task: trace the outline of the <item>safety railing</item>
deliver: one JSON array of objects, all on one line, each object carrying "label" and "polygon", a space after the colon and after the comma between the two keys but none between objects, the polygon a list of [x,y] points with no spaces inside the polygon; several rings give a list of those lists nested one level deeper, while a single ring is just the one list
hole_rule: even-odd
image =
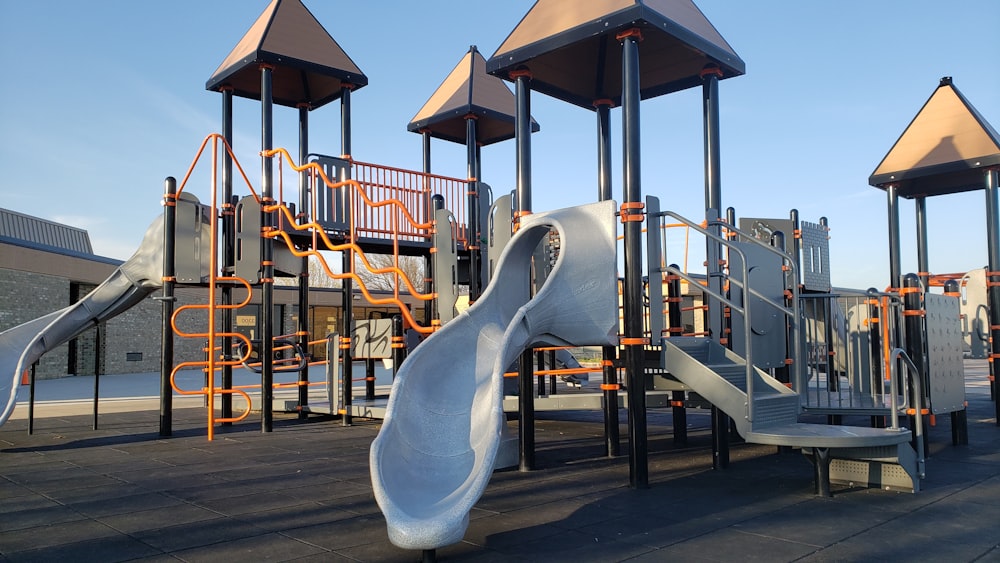
[{"label": "safety railing", "polygon": [[[164,204],[171,205],[181,196],[206,150],[211,147],[211,169],[209,179],[211,194],[209,266],[207,279],[208,295],[206,304],[178,307],[171,320],[173,330],[179,337],[205,339],[206,360],[178,363],[172,370],[170,380],[174,391],[182,395],[205,395],[207,404],[208,440],[213,439],[216,423],[241,421],[250,414],[251,402],[246,389],[260,387],[252,386],[223,388],[215,385],[215,375],[224,369],[247,363],[254,346],[248,337],[239,333],[220,330],[217,324],[218,312],[225,309],[237,309],[248,305],[253,293],[249,283],[242,278],[222,275],[218,244],[221,229],[219,218],[224,214],[220,194],[220,155],[227,154],[251,194],[264,211],[278,214],[277,227],[262,234],[267,237],[282,238],[296,257],[316,256],[328,276],[335,279],[352,279],[358,282],[359,289],[372,304],[394,304],[412,326],[422,332],[432,332],[434,327],[422,327],[412,317],[399,295],[399,284],[405,284],[413,297],[425,300],[434,299],[434,294],[420,294],[398,266],[399,242],[410,237],[426,239],[434,225],[427,215],[427,202],[437,194],[458,203],[468,183],[461,180],[362,164],[358,168],[366,184],[379,197],[390,194],[400,196],[374,201],[358,180],[336,181],[326,177],[321,167],[314,164],[299,167],[284,149],[269,150],[263,156],[267,158],[279,157],[278,192],[276,201],[284,202],[282,164],[286,160],[295,171],[318,175],[330,190],[347,186],[352,190],[351,201],[379,212],[355,213],[365,223],[351,223],[349,240],[364,232],[384,238],[391,235],[396,260],[390,268],[374,268],[354,241],[339,245],[332,243],[322,227],[314,223],[306,223],[282,203],[265,202],[255,189],[223,136],[211,133],[202,142],[175,194]],[[318,242],[322,239],[327,250],[342,251],[357,255],[368,270],[376,274],[393,274],[397,280],[393,297],[374,298],[354,270],[354,259],[349,273],[334,273],[318,250],[300,252],[289,236],[288,231],[309,231],[313,239],[312,249],[320,248]],[[240,395],[246,402],[246,409],[239,417],[215,417],[215,397],[220,395]],[[200,368],[206,375],[205,387],[197,390],[183,389],[176,383],[176,375],[185,368]],[[205,310],[207,331],[187,332],[178,327],[177,317],[195,310]],[[246,300],[238,304],[223,305],[217,297],[217,290],[222,284],[243,285],[247,290]],[[226,337],[243,346],[244,353],[232,356],[218,353],[221,349],[218,341]],[[464,214],[464,205],[455,205],[454,210]],[[230,210],[229,201],[224,208]]]},{"label": "safety railing", "polygon": [[[903,387],[912,388],[915,399],[915,404],[909,406],[900,404],[898,400],[894,400],[891,404],[891,428],[896,429],[900,428],[898,417],[902,407],[907,409],[907,413],[913,417],[913,436],[916,447],[918,476],[923,479],[926,475],[925,468],[925,460],[923,418],[925,411],[922,404],[924,393],[921,372],[902,348],[894,348],[888,353],[889,381],[890,385],[895,389],[902,381]],[[900,364],[905,369],[906,377],[902,379],[898,374]],[[903,399],[909,399],[910,393],[903,393]]]},{"label": "safety railing", "polygon": [[[342,243],[334,243],[321,225],[313,221],[305,222],[294,216],[289,208],[281,203],[263,206],[264,211],[277,212],[280,218],[278,228],[263,235],[267,237],[283,239],[292,254],[298,257],[314,257],[329,278],[337,280],[352,279],[369,303],[376,305],[395,305],[409,325],[419,332],[429,334],[435,330],[434,326],[424,326],[413,317],[400,295],[400,286],[404,285],[411,297],[425,301],[434,299],[436,294],[419,292],[403,269],[399,268],[400,242],[429,236],[434,222],[422,214],[426,211],[422,203],[413,209],[403,201],[417,198],[415,189],[400,191],[398,187],[373,181],[394,170],[392,177],[396,179],[420,176],[424,185],[430,186],[432,181],[442,177],[365,164],[366,169],[383,171],[383,175],[368,173],[367,185],[377,192],[374,196],[364,189],[364,185],[356,179],[338,180],[329,178],[322,167],[313,162],[298,167],[287,150],[279,148],[264,152],[264,158],[279,158],[279,171],[286,163],[297,172],[306,172],[316,176],[325,187],[331,190],[346,188],[351,190],[352,209],[348,224],[349,241]],[[319,249],[351,253],[359,258],[362,264],[370,273],[378,275],[388,274],[394,276],[393,293],[391,297],[375,297],[368,289],[363,278],[355,271],[356,260],[350,259],[351,272],[334,272]],[[356,240],[356,233],[361,232],[360,222],[365,220],[370,233],[377,231],[378,238],[391,240],[393,248],[393,265],[382,268],[373,266]],[[308,250],[298,250],[290,234],[294,230],[312,235],[312,243]],[[404,200],[393,198],[377,199],[379,195],[400,195]],[[283,185],[279,184],[278,202],[283,200]],[[317,194],[313,192],[313,204],[315,208]],[[423,191],[424,196],[432,192]]]},{"label": "safety railing", "polygon": [[[248,353],[252,346],[247,337],[239,333],[220,330],[217,325],[217,312],[226,309],[238,309],[250,303],[252,290],[248,282],[242,278],[220,275],[221,269],[218,244],[220,232],[219,218],[222,214],[220,209],[219,156],[224,152],[228,155],[253,196],[259,203],[260,199],[224,137],[218,134],[210,134],[204,139],[178,188],[174,198],[180,198],[206,149],[210,144],[212,161],[209,180],[211,189],[210,210],[210,239],[208,277],[207,281],[208,295],[206,304],[182,306],[175,310],[171,322],[174,333],[184,338],[201,338],[207,341],[205,362],[181,362],[173,367],[169,380],[174,391],[182,395],[205,395],[207,405],[207,431],[209,441],[214,438],[215,424],[222,422],[237,422],[247,417],[251,411],[249,395],[241,389],[219,387],[215,386],[215,375],[225,367],[232,367],[240,364],[248,358],[232,358],[227,360],[215,353],[220,338],[231,338],[245,342]],[[215,417],[215,396],[228,395],[241,395],[246,402],[247,408],[241,415],[233,417]],[[176,376],[183,368],[198,367],[206,374],[205,387],[199,390],[185,390],[176,383]],[[191,333],[181,330],[177,322],[179,315],[192,310],[205,310],[207,328],[205,332]],[[238,304],[222,304],[217,297],[217,291],[221,284],[240,284],[248,291],[245,300]]]},{"label": "safety railing", "polygon": [[[731,285],[739,288],[743,295],[742,304],[708,286],[703,286],[703,293],[728,308],[732,315],[740,316],[743,326],[743,333],[748,340],[744,346],[744,351],[747,404],[746,420],[752,423],[754,419],[754,390],[755,368],[753,362],[753,348],[749,340],[752,330],[752,308],[748,305],[754,297],[787,320],[795,350],[800,350],[802,345],[800,332],[796,321],[799,317],[797,286],[793,286],[791,306],[780,303],[763,294],[749,284],[749,263],[746,255],[732,235],[742,236],[742,243],[755,245],[781,257],[783,271],[789,271],[793,280],[797,277],[794,261],[782,251],[766,244],[722,221],[711,222],[706,226],[726,228],[725,236],[719,236],[689,219],[670,211],[660,211],[658,199],[649,197],[646,203],[647,214],[649,279],[656,282],[650,284],[650,300],[652,309],[654,300],[658,309],[663,309],[662,292],[653,288],[661,288],[666,275],[675,275],[691,284],[698,284],[699,280],[678,268],[669,266],[664,230],[659,228],[663,218],[668,217],[687,226],[693,231],[701,234],[706,240],[724,247],[729,253],[727,264],[731,267],[735,262],[733,256],[737,257],[742,276],[739,280],[730,274],[726,279]],[[651,331],[658,332],[664,325],[663,315],[651,315]],[[794,357],[792,367],[794,373],[801,374],[801,367]]]},{"label": "safety railing", "polygon": [[[453,213],[456,219],[456,237],[463,246],[467,241],[467,228],[465,196],[469,185],[467,180],[356,161],[352,161],[353,178],[370,201],[398,201],[411,212],[417,223],[430,223],[433,219],[432,197],[436,195],[443,197],[445,207]],[[375,207],[366,204],[359,192],[355,192],[352,201],[352,215],[357,236],[362,237],[383,238],[392,235],[392,210],[386,207]],[[429,231],[425,229],[411,229],[405,226],[398,234],[402,241],[429,241]]]},{"label": "safety railing", "polygon": [[902,304],[897,294],[868,291],[842,290],[832,294],[809,294],[800,296],[803,324],[806,375],[798,388],[804,409],[829,414],[889,414],[895,403],[907,404],[908,388],[905,380],[897,385],[889,381],[892,374],[891,352],[903,342]]}]

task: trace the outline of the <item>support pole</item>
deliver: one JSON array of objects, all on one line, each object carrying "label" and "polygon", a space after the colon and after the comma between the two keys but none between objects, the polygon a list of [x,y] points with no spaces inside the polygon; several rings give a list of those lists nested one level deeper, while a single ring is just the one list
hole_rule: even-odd
[{"label": "support pole", "polygon": [[[701,73],[703,84],[704,151],[705,165],[705,197],[706,219],[709,225],[708,231],[717,236],[721,236],[721,226],[711,224],[720,218],[722,207],[721,184],[719,106],[718,81],[722,73],[718,66],[711,65],[704,68]],[[729,466],[729,417],[721,410],[713,406],[712,410],[713,456],[713,467],[720,470]],[[721,295],[724,287],[723,254],[721,245],[709,239],[706,250],[708,283],[711,290]],[[724,308],[719,301],[709,298],[709,330],[712,338],[724,345],[727,341],[727,337],[724,333]]]},{"label": "support pole", "polygon": [[38,365],[37,361],[32,364],[30,369],[29,390],[28,415],[28,434],[32,436],[34,429],[34,410],[35,402],[36,380],[36,369]]},{"label": "support pole", "polygon": [[624,336],[620,339],[623,345],[628,386],[628,424],[630,455],[630,488],[648,489],[648,452],[645,373],[644,368],[644,350],[648,340],[644,339],[643,322],[642,253],[642,225],[644,214],[632,210],[638,209],[642,202],[640,152],[640,91],[639,42],[642,38],[639,30],[635,28],[620,33],[617,37],[623,43],[622,70],[623,200],[621,219],[624,223]]},{"label": "support pole", "polygon": [[918,449],[917,440],[926,440],[926,435],[921,435],[920,428],[914,423],[918,410],[922,413],[925,404],[929,404],[927,394],[930,388],[926,357],[926,346],[925,337],[926,333],[924,296],[919,277],[915,274],[910,273],[903,277],[900,293],[903,302],[904,312],[905,340],[904,349],[919,372],[912,377],[919,379],[919,384],[910,386],[912,408],[916,411],[911,415],[909,427],[914,429],[913,438],[913,448],[919,452],[927,450],[927,442],[923,443],[923,450]]},{"label": "support pole", "polygon": [[[422,171],[428,176],[432,171],[431,146],[431,131],[427,128],[420,131],[422,138],[422,160],[423,166]],[[423,180],[423,186],[426,209],[425,222],[432,222],[434,218],[434,204],[429,177],[425,176]],[[424,260],[424,270],[425,274],[423,292],[429,294],[434,293],[434,276],[432,255],[428,254]],[[431,320],[436,318],[434,312],[435,299],[424,301],[424,324],[429,327]]]},{"label": "support pole", "polygon": [[[233,184],[232,168],[233,160],[228,150],[223,146],[222,163],[223,208],[222,213],[222,264],[224,276],[233,276],[235,267],[235,211],[232,192]],[[233,367],[230,363],[233,359],[233,337],[227,335],[234,332],[232,286],[228,283],[221,286],[221,319],[222,331],[227,334],[221,341],[223,364],[221,374],[221,383],[224,390],[233,389]],[[221,90],[223,100],[222,111],[222,134],[227,146],[231,147],[233,140],[233,87],[226,85]],[[227,392],[221,395],[221,418],[226,419],[233,419],[232,394]],[[225,422],[222,426],[231,426],[232,422]]]},{"label": "support pole", "polygon": [[899,207],[898,185],[891,184],[886,187],[887,199],[888,221],[889,260],[890,276],[890,288],[897,288],[901,287],[902,280],[900,250]]},{"label": "support pole", "polygon": [[[515,116],[516,173],[516,199],[515,230],[519,227],[521,218],[531,213],[531,156],[530,71],[522,69],[511,72],[510,76],[515,82],[516,107]],[[519,363],[519,470],[524,472],[533,470],[535,465],[535,425],[534,392],[531,349],[522,352]],[[530,285],[532,280],[523,280]]]},{"label": "support pole", "polygon": [[[273,316],[274,311],[273,282],[274,273],[273,260],[273,238],[265,237],[262,231],[261,250],[262,321],[261,336],[261,432],[271,432],[273,428]],[[261,97],[262,111],[261,115],[262,127],[261,147],[262,153],[273,149],[273,126],[272,69],[269,65],[261,65]],[[261,208],[261,230],[268,233],[272,228],[273,213],[265,211],[265,207],[274,204],[273,177],[273,162],[272,158],[262,157]]]},{"label": "support pole", "polygon": [[174,361],[174,336],[171,321],[174,310],[176,206],[176,180],[172,177],[166,177],[165,182],[164,207],[163,258],[163,284],[161,302],[161,366],[160,391],[159,436],[172,436],[172,405],[173,391],[170,379]]},{"label": "support pole", "polygon": [[995,402],[996,424],[1000,427],[1000,398],[1000,371],[1000,323],[1000,200],[998,182],[1000,178],[1000,170],[994,168],[986,171],[985,185],[986,201],[988,257],[988,271],[986,276],[989,312],[991,343],[990,366],[994,377],[993,384],[993,395]]},{"label": "support pole", "polygon": [[[967,407],[950,413],[951,425],[952,442],[954,446],[964,445],[968,445],[968,436]],[[945,282],[943,290],[943,295],[953,297],[957,299],[961,297],[960,285],[957,280],[951,279]]]},{"label": "support pole", "polygon": [[[309,397],[309,303],[309,257],[301,257],[298,284],[298,307],[297,338],[300,349],[307,357],[298,373],[298,418],[303,419],[307,417]],[[299,160],[300,166],[304,166],[308,163],[309,147],[309,111],[310,107],[308,103],[302,103],[298,105],[299,120]],[[308,223],[311,217],[309,190],[309,176],[308,171],[303,170],[299,175],[298,221],[300,225]]]},{"label": "support pole", "polygon": [[[616,366],[617,350],[615,346],[602,346],[602,381],[605,448],[606,457],[617,457],[620,453],[620,439],[618,394],[619,386]],[[607,201],[612,199],[612,153],[610,111],[613,102],[607,98],[594,101],[597,112],[598,152],[598,201]]]},{"label": "support pole", "polygon": [[[681,336],[683,332],[682,308],[683,300],[680,276],[673,274],[667,274],[668,330],[668,337]],[[688,442],[685,391],[681,390],[671,391],[671,399],[673,430],[673,444],[682,445]],[[670,264],[670,269],[679,269],[676,264]]]},{"label": "support pole", "polygon": [[[351,347],[353,335],[353,281],[346,277],[342,282],[342,325],[340,346],[342,355],[342,381],[344,412],[342,413],[342,426],[350,426],[352,422],[351,417],[353,393],[353,361]],[[353,85],[343,84],[341,92],[341,131],[342,157],[351,162],[351,113],[350,104]],[[353,190],[351,185],[346,184],[341,187],[341,200],[345,224],[353,226],[352,211]],[[346,250],[342,252],[342,269],[344,273],[353,272],[354,251]],[[341,181],[351,179],[351,168],[345,167]],[[349,228],[345,242],[353,242],[355,235],[353,228]]]},{"label": "support pole", "polygon": [[98,430],[99,400],[101,363],[102,331],[102,322],[95,325],[94,379],[94,388],[92,420],[92,430]]},{"label": "support pole", "polygon": [[392,316],[392,349],[393,371],[393,378],[394,378],[407,355],[406,339],[402,315],[397,314]]},{"label": "support pole", "polygon": [[467,174],[468,181],[467,196],[467,216],[468,239],[467,248],[469,256],[469,301],[470,305],[476,301],[480,294],[480,271],[479,260],[480,254],[479,195],[477,189],[479,179],[477,175],[478,166],[477,135],[477,119],[475,115],[470,114],[465,116],[466,124]]},{"label": "support pole", "polygon": [[924,291],[928,291],[930,274],[929,263],[928,240],[928,234],[926,210],[926,197],[921,196],[915,199],[915,214],[916,236],[917,249],[918,275]]}]

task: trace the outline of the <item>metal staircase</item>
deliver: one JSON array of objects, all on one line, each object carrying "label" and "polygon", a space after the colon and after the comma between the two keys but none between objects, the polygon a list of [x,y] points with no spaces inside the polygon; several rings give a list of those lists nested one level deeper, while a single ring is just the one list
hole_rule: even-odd
[{"label": "metal staircase", "polygon": [[[803,316],[799,310],[797,285],[781,287],[786,277],[798,280],[797,266],[790,256],[719,220],[705,228],[671,211],[660,211],[657,198],[647,198],[649,280],[666,280],[668,276],[683,279],[693,286],[700,282],[669,262],[661,250],[668,248],[660,225],[668,217],[703,235],[709,244],[727,248],[729,273],[723,274],[731,288],[723,291],[720,283],[701,286],[705,299],[726,308],[732,319],[734,346],[740,353],[730,350],[712,338],[675,336],[662,338],[661,367],[668,374],[727,414],[733,421],[739,434],[748,442],[798,448],[815,464],[817,493],[829,496],[831,483],[873,487],[917,492],[924,473],[920,414],[916,414],[915,433],[898,425],[900,407],[894,392],[890,428],[878,428],[807,423],[798,421],[803,409],[799,394],[756,366],[774,367],[777,363],[771,351],[779,338],[782,358],[790,358],[791,382],[802,381],[806,345],[801,338]],[[650,333],[658,336],[666,333],[662,316],[650,314]],[[648,285],[650,303],[664,303],[659,282]],[[902,350],[892,349],[890,364],[911,363]],[[789,332],[773,330],[765,323],[770,319],[782,319]],[[767,277],[767,265],[773,265],[779,284],[777,291]],[[893,367],[888,384],[892,390],[897,388],[897,368]],[[729,232],[725,237],[708,229],[723,227]],[[916,453],[909,443],[914,433],[918,449]]]},{"label": "metal staircase", "polygon": [[910,444],[911,432],[903,427],[887,429],[819,424],[799,422],[800,403],[798,394],[778,382],[768,374],[756,368],[749,369],[743,358],[710,339],[693,337],[674,337],[663,339],[662,367],[674,377],[705,398],[732,418],[738,432],[748,442],[800,448],[816,465],[817,492],[828,495],[830,483],[875,487],[915,492],[919,490],[922,468]]}]

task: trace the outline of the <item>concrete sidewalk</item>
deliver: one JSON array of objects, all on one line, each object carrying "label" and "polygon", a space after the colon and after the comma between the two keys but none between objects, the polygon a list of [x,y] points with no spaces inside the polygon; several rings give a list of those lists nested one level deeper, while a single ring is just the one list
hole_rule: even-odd
[{"label": "concrete sidewalk", "polygon": [[[628,457],[605,457],[601,414],[592,412],[540,413],[536,426],[536,470],[495,472],[462,542],[437,551],[441,561],[914,561],[1000,561],[1000,435],[988,389],[971,376],[969,393],[969,446],[951,446],[948,416],[929,429],[931,447],[922,492],[915,494],[839,488],[831,499],[813,496],[812,467],[799,453],[777,453],[773,447],[734,444],[730,468],[713,472],[707,413],[689,411],[689,443],[673,444],[670,410],[649,409],[650,489],[628,489]],[[348,428],[331,417],[275,415],[274,432],[261,433],[259,419],[219,429],[213,442],[206,441],[203,409],[177,408],[172,438],[157,436],[158,411],[139,408],[105,415],[102,407],[99,430],[91,430],[89,416],[63,413],[39,418],[30,436],[23,416],[0,427],[0,554],[5,561],[355,561],[416,561],[421,554],[399,550],[387,541],[384,521],[373,499],[368,472],[368,448],[379,427],[378,421],[358,419]],[[628,452],[622,411],[622,453]],[[54,411],[59,406],[47,403],[39,410]]]}]

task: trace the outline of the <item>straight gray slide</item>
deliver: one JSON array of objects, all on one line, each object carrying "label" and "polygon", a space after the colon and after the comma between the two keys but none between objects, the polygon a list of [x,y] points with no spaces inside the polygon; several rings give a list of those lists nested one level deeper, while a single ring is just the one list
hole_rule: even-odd
[{"label": "straight gray slide", "polygon": [[[503,372],[525,349],[536,344],[583,346],[617,344],[618,316],[615,203],[610,201],[527,216],[502,254],[490,285],[476,303],[418,346],[402,365],[392,387],[383,425],[370,450],[370,471],[376,499],[386,519],[390,542],[404,549],[431,550],[461,541],[468,526],[469,511],[480,498],[493,471],[505,424],[503,409]],[[559,235],[558,259],[543,286],[531,297],[529,285],[534,249],[554,231]]]},{"label": "straight gray slide", "polygon": [[[0,400],[7,399],[0,413],[0,425],[5,423],[14,410],[21,374],[46,353],[74,338],[86,330],[119,314],[142,301],[151,293],[162,286],[163,258],[163,216],[158,216],[148,228],[137,251],[101,284],[77,303],[39,318],[0,332]],[[186,212],[187,217],[200,217],[198,199],[185,193],[177,202],[178,213]],[[208,236],[208,225],[201,225],[201,232],[196,235],[203,238]]]}]

